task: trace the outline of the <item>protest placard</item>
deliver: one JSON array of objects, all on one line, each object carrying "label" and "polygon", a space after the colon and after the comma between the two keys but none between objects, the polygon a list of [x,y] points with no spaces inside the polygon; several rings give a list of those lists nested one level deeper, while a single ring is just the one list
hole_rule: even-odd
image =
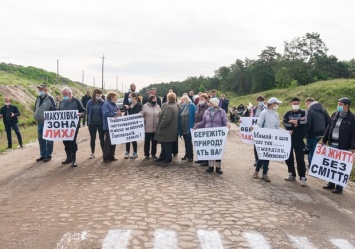
[{"label": "protest placard", "polygon": [[62,111],[44,111],[44,124],[42,137],[46,140],[55,141],[69,141],[74,140],[75,132],[78,126],[79,122],[79,117],[77,116],[78,112],[77,110],[66,110]]},{"label": "protest placard", "polygon": [[354,156],[352,152],[348,151],[341,150],[334,148],[318,144],[314,152],[310,168],[309,169],[309,175],[314,177],[328,181],[336,184],[345,187],[349,180],[354,161]]},{"label": "protest placard", "polygon": [[254,144],[255,144],[259,159],[265,160],[278,161],[283,161],[288,159],[290,154],[291,146],[291,136],[289,132],[285,130],[277,129],[261,128],[257,128],[253,130],[253,134]]},{"label": "protest placard", "polygon": [[253,133],[254,132],[250,131],[250,127],[256,125],[258,120],[258,117],[241,117],[240,130],[242,141],[247,144],[254,144],[253,137]]},{"label": "protest placard", "polygon": [[206,128],[191,130],[192,139],[194,147],[198,160],[220,160],[223,156],[225,143],[228,132],[228,127],[214,127],[212,128]]},{"label": "protest placard", "polygon": [[111,140],[111,144],[121,144],[140,140],[144,140],[145,136],[144,123],[144,119],[142,114],[135,114],[114,118],[110,118],[112,117],[107,118],[108,122],[109,132]]}]

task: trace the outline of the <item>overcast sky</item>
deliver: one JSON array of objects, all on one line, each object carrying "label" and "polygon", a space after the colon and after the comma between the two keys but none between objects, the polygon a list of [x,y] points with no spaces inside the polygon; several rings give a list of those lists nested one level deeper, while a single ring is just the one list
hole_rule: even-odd
[{"label": "overcast sky", "polygon": [[238,59],[255,59],[266,46],[277,46],[277,52],[282,53],[284,41],[291,41],[292,37],[303,36],[308,32],[318,32],[329,49],[328,53],[336,56],[341,60],[348,60],[355,57],[355,34],[354,30],[355,18],[355,1],[351,0],[334,1],[326,0],[251,0],[247,1],[231,0],[110,0],[13,0],[1,1],[0,18],[0,61],[27,66],[33,66],[53,72],[57,72],[57,60],[59,60],[59,72],[62,76],[81,82],[84,70],[84,84],[93,85],[95,76],[96,86],[101,86],[101,78],[102,56],[105,55],[104,78],[107,87],[116,88],[116,75],[120,89],[134,82],[140,88],[155,83],[183,80],[191,76],[213,76],[215,70],[222,66],[228,66]]}]

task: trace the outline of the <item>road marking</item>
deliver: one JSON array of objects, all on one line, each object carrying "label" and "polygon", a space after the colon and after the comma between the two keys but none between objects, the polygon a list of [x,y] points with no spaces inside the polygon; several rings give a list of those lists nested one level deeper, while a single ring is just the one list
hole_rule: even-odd
[{"label": "road marking", "polygon": [[331,239],[330,241],[336,246],[341,249],[355,249],[355,247],[346,240],[342,239]]},{"label": "road marking", "polygon": [[78,248],[77,245],[79,242],[85,239],[86,239],[87,232],[85,231],[78,233],[68,233],[64,234],[62,238],[58,244],[57,242],[57,249],[65,249],[69,247],[74,249]]},{"label": "road marking", "polygon": [[248,244],[254,249],[269,249],[271,248],[269,244],[263,236],[257,233],[243,233],[243,237],[247,240]]},{"label": "road marking", "polygon": [[109,231],[103,242],[102,249],[126,249],[126,248],[128,245],[130,238],[130,230],[109,230]]},{"label": "road marking", "polygon": [[155,238],[155,240],[154,249],[176,249],[178,248],[176,234],[174,231],[162,230],[158,229],[160,230],[156,230],[154,234]]},{"label": "road marking", "polygon": [[218,231],[210,231],[202,230],[198,230],[197,232],[199,239],[201,243],[201,248],[204,249],[223,249],[223,248]]},{"label": "road marking", "polygon": [[289,234],[289,237],[294,243],[297,248],[302,249],[315,249],[314,245],[310,242],[309,242],[308,238],[304,237],[298,237],[290,236]]}]

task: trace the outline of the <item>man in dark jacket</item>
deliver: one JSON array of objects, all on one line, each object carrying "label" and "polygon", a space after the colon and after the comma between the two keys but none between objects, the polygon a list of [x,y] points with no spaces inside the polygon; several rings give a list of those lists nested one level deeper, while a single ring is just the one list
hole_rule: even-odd
[{"label": "man in dark jacket", "polygon": [[309,150],[308,157],[308,165],[312,164],[311,163],[312,159],[316,146],[324,134],[325,130],[329,123],[330,119],[329,115],[322,105],[316,101],[312,98],[307,98],[305,102],[308,109],[308,114],[305,134],[307,139],[307,146]]},{"label": "man in dark jacket", "polygon": [[228,108],[229,104],[229,100],[226,98],[224,93],[222,93],[221,96],[220,100],[220,104],[219,106],[224,110],[225,110],[226,113],[229,113],[229,109]]},{"label": "man in dark jacket", "polygon": [[306,187],[306,179],[305,175],[306,173],[306,169],[304,157],[304,151],[305,145],[303,139],[305,135],[305,126],[307,122],[307,111],[301,110],[300,107],[300,99],[296,97],[291,99],[292,110],[286,112],[283,118],[283,124],[287,131],[291,131],[291,149],[289,158],[285,161],[288,167],[289,176],[284,180],[289,181],[295,181],[296,175],[293,151],[295,152],[296,161],[297,165],[297,171],[300,178],[301,186]]},{"label": "man in dark jacket", "polygon": [[17,107],[13,105],[11,105],[11,98],[9,97],[5,97],[4,100],[5,104],[0,110],[0,118],[3,118],[3,120],[5,128],[7,135],[8,145],[8,149],[12,148],[12,139],[11,130],[13,129],[18,138],[18,142],[21,148],[23,147],[22,138],[21,134],[18,127],[18,116],[20,116],[20,113]]},{"label": "man in dark jacket", "polygon": [[[91,93],[88,89],[86,95],[83,96],[81,100],[83,107],[86,107],[89,100],[92,98]],[[88,124],[88,120],[86,119],[86,115],[83,115],[82,119],[82,123],[83,127]]]},{"label": "man in dark jacket", "polygon": [[[354,155],[355,151],[355,116],[349,109],[351,102],[350,98],[344,97],[338,100],[337,112],[333,113],[331,117],[330,122],[326,129],[322,142],[322,144],[327,144],[332,147],[342,150],[351,150]],[[322,188],[327,189],[333,189],[332,193],[341,194],[343,190],[343,187],[338,185],[336,186],[334,183],[330,182]]]},{"label": "man in dark jacket", "polygon": [[[160,107],[162,106],[162,102],[160,98],[158,98],[160,97],[156,95],[156,88],[151,88],[150,91],[150,96],[153,95],[157,97],[157,103]],[[149,99],[143,99],[142,103],[143,105],[148,102],[146,101]]]}]

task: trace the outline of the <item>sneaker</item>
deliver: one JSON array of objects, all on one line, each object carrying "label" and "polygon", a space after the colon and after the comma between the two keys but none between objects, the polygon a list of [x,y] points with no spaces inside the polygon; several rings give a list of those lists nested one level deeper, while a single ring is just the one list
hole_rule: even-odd
[{"label": "sneaker", "polygon": [[302,187],[307,187],[306,181],[308,180],[304,177],[301,177],[300,184]]},{"label": "sneaker", "polygon": [[129,157],[132,159],[134,159],[138,157],[137,153],[136,152],[132,152],[134,153]]},{"label": "sneaker", "polygon": [[126,152],[125,153],[124,159],[128,159],[129,158],[129,154],[130,153]]},{"label": "sneaker", "polygon": [[96,158],[95,157],[94,153],[90,153],[92,154],[89,156],[89,160],[90,159]]},{"label": "sneaker", "polygon": [[269,179],[268,175],[264,175],[263,174],[262,179],[267,182],[271,182],[270,177]]},{"label": "sneaker", "polygon": [[214,167],[208,167],[206,170],[207,173],[212,173],[214,171]]},{"label": "sneaker", "polygon": [[285,178],[285,181],[295,181],[296,180],[295,176],[292,175],[292,173],[289,173],[287,178]]},{"label": "sneaker", "polygon": [[255,171],[253,175],[254,180],[255,179],[258,179],[260,177],[258,176],[259,172],[257,171]]}]

